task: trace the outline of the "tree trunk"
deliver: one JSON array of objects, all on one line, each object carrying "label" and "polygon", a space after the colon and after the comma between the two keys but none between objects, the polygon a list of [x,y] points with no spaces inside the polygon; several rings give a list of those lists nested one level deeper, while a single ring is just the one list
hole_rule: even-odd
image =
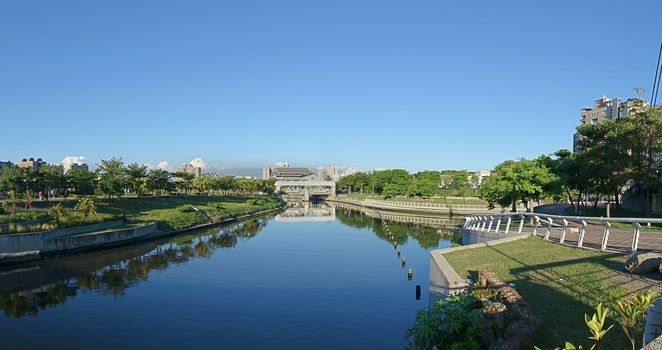
[{"label": "tree trunk", "polygon": [[574,202],[572,196],[568,187],[566,186],[564,186],[564,187],[566,191],[567,198],[570,202],[571,205],[574,206]]},{"label": "tree trunk", "polygon": [[516,199],[513,199],[512,203],[512,207],[511,211],[514,212],[516,212]]},{"label": "tree trunk", "polygon": [[651,195],[650,186],[647,186],[646,189],[646,194],[644,210],[647,217],[650,217],[651,211]]}]

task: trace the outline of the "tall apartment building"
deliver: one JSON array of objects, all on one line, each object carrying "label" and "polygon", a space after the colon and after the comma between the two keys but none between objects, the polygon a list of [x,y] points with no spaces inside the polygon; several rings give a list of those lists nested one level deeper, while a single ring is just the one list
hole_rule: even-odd
[{"label": "tall apartment building", "polygon": [[[593,108],[583,108],[580,113],[579,120],[579,126],[584,125],[602,124],[606,120],[622,118],[626,118],[644,110],[649,105],[646,101],[636,98],[630,98],[624,102],[623,102],[617,98],[611,99],[605,96],[601,97],[603,98],[594,101]],[[573,136],[573,151],[576,152],[579,150],[579,143],[582,137],[576,132]]]},{"label": "tall apartment building", "polygon": [[20,168],[32,168],[34,172],[38,172],[40,167],[47,165],[47,163],[40,158],[35,159],[31,157],[29,158],[23,158],[16,166]]},{"label": "tall apartment building", "polygon": [[325,167],[320,167],[318,170],[318,178],[323,179],[321,180],[327,179],[336,180],[340,177],[336,167],[335,165],[329,165]]}]

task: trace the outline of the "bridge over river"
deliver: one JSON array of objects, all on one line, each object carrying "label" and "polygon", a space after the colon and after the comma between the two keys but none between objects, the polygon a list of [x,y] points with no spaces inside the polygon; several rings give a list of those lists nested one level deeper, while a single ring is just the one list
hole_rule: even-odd
[{"label": "bridge over river", "polygon": [[286,200],[309,201],[316,197],[322,199],[335,197],[336,186],[334,181],[326,180],[278,180],[275,184],[276,192],[283,193],[285,196]]}]

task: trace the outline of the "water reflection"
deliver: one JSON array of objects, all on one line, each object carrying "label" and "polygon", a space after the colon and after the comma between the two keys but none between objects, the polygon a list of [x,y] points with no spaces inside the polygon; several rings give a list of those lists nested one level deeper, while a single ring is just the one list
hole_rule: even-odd
[{"label": "water reflection", "polygon": [[0,272],[0,306],[6,316],[18,318],[25,316],[35,316],[42,310],[64,304],[67,299],[74,297],[80,292],[87,293],[95,293],[120,297],[129,288],[147,280],[151,271],[167,269],[170,264],[183,264],[192,259],[208,259],[216,249],[226,249],[235,247],[241,239],[249,239],[256,236],[267,224],[270,218],[250,219],[239,224],[214,230],[174,238],[168,241],[159,241],[144,243],[132,246],[48,260]]},{"label": "water reflection", "polygon": [[324,202],[319,203],[301,202],[288,203],[288,208],[276,215],[276,220],[280,222],[299,222],[322,221],[335,221],[336,217],[335,205]]},{"label": "water reflection", "polygon": [[[122,297],[128,289],[148,280],[150,272],[164,270],[172,265],[185,264],[193,259],[208,259],[219,250],[235,248],[239,242],[256,237],[271,221],[272,217],[262,217],[222,228],[119,248],[47,260],[0,270],[0,307],[6,316],[16,318],[38,315],[40,311],[65,304],[67,300],[86,293]],[[347,226],[369,230],[381,240],[397,246],[407,243],[410,238],[426,250],[438,247],[443,239],[454,244],[461,244],[461,237],[456,229],[459,220],[447,218],[441,221],[429,222],[430,218],[382,213],[349,206],[337,206],[323,203],[314,205],[289,208],[275,216],[278,222],[335,220]]]},{"label": "water reflection", "polygon": [[459,219],[447,218],[438,218],[439,221],[431,223],[428,217],[424,217],[412,215],[397,214],[361,209],[353,206],[343,205],[336,208],[336,216],[339,221],[345,225],[361,229],[368,229],[374,232],[376,236],[385,241],[398,245],[406,243],[409,238],[413,239],[423,248],[428,249],[435,248],[439,246],[440,241],[444,240],[451,241],[452,245],[460,245],[462,242],[462,238],[456,226],[461,222]]}]

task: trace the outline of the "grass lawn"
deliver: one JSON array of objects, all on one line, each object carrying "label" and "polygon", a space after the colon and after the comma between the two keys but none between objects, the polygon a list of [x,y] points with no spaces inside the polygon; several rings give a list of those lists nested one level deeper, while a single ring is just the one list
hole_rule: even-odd
[{"label": "grass lawn", "polygon": [[31,221],[37,221],[49,218],[48,217],[48,213],[43,211],[33,211],[35,210],[27,211],[22,209],[13,214],[7,213],[0,215],[0,224],[3,224],[12,222]]},{"label": "grass lawn", "polygon": [[[588,337],[589,333],[584,321],[584,313],[592,315],[595,307],[600,301],[613,310],[607,324],[616,324],[615,301],[626,297],[630,292],[623,287],[610,283],[609,276],[615,274],[622,269],[622,262],[626,259],[622,255],[585,250],[568,247],[531,237],[523,240],[498,245],[448,253],[444,255],[449,262],[461,276],[474,276],[481,267],[495,272],[505,281],[515,283],[515,287],[529,303],[534,311],[544,322],[535,335],[534,344],[544,349],[551,349],[562,345],[567,340],[576,345],[582,344],[589,345]],[[620,327],[616,325],[608,334],[603,344],[605,349],[625,349],[629,347],[629,343]]]},{"label": "grass lawn", "polygon": [[[233,215],[247,213],[274,207],[280,203],[277,199],[270,197],[213,196],[205,195],[193,195],[191,196],[171,196],[144,198],[131,198],[113,199],[109,205],[106,201],[97,203],[97,212],[104,214],[109,214],[120,217],[125,213],[130,223],[141,223],[158,222],[160,230],[177,230],[221,219]],[[193,205],[198,211],[187,210],[183,207]]]},{"label": "grass lawn", "polygon": [[[174,196],[112,199],[109,203],[106,199],[96,198],[95,203],[97,215],[84,218],[72,209],[77,201],[69,201],[64,206],[66,215],[62,219],[59,227],[68,227],[84,225],[119,219],[125,215],[130,226],[158,221],[159,230],[177,230],[213,221],[217,221],[230,216],[249,213],[278,206],[280,203],[276,198],[263,196],[248,197],[238,196],[223,196],[193,195],[191,196]],[[18,231],[14,227],[10,233],[32,232],[57,228],[54,221],[50,217],[47,211],[19,211],[14,216],[6,215],[0,215],[0,223],[7,222],[18,222],[28,220],[41,220],[39,224],[28,226],[21,226]],[[190,206],[194,206],[198,211],[193,210]]]}]

